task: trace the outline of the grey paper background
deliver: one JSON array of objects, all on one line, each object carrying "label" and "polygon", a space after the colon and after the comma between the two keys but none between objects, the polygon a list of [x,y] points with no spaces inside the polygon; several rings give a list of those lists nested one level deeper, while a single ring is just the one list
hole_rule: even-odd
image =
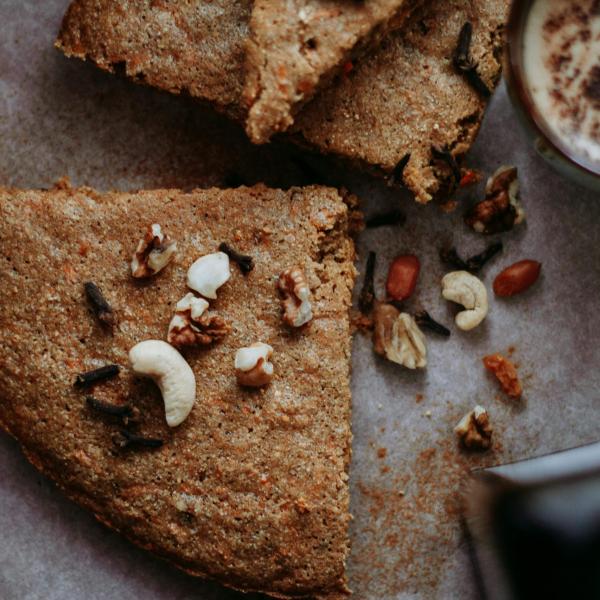
[{"label": "grey paper background", "polygon": [[[506,250],[483,271],[488,288],[500,268],[525,257],[543,261],[543,279],[525,295],[504,302],[493,299],[486,324],[469,334],[454,330],[450,340],[428,336],[429,364],[425,372],[413,373],[374,357],[369,340],[358,333],[354,343],[354,457],[351,476],[353,514],[350,577],[357,599],[476,598],[456,512],[456,500],[468,468],[544,453],[600,439],[600,311],[600,197],[563,180],[537,158],[517,125],[503,87],[494,98],[469,164],[488,174],[504,162],[520,168],[523,200],[528,214],[528,224],[502,237]],[[365,231],[359,239],[360,267],[369,248],[379,252],[378,280],[381,285],[390,259],[399,252],[418,253],[424,265],[414,301],[449,325],[456,310],[440,298],[439,281],[444,272],[436,255],[441,244],[452,239],[466,256],[489,242],[464,228],[460,208],[450,216],[433,207],[418,207],[401,192],[388,189],[368,177],[335,167],[325,159],[298,159],[298,151],[281,146],[252,149],[238,128],[183,98],[176,98],[111,77],[77,61],[68,61],[51,47],[68,0],[0,0],[0,185],[47,188],[60,176],[69,175],[75,185],[91,185],[102,190],[166,186],[189,187],[265,179],[276,186],[313,180],[345,184],[360,196],[368,215],[401,204],[408,217],[403,227]],[[71,503],[25,461],[14,441],[0,434],[0,599],[57,600],[131,598],[160,599],[233,599],[241,596],[186,576],[128,544]],[[459,451],[451,427],[476,402],[488,407],[495,430],[495,450],[482,456]],[[502,397],[494,380],[483,371],[481,356],[512,347],[526,389],[523,401],[516,403]],[[483,184],[464,193],[464,204],[480,195]]]}]

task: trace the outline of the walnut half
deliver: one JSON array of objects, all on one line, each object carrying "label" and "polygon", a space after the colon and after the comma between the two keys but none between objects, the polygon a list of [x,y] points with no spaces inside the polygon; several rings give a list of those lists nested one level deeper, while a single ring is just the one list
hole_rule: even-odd
[{"label": "walnut half", "polygon": [[519,199],[519,185],[517,167],[502,166],[489,178],[486,187],[486,196],[484,200],[474,205],[465,216],[465,223],[479,233],[490,234],[505,232],[524,221],[525,214]]},{"label": "walnut half", "polygon": [[411,315],[398,311],[393,305],[377,302],[374,311],[374,333],[373,340],[375,352],[394,362],[410,369],[423,368],[427,365],[427,352],[424,335]]},{"label": "walnut half", "polygon": [[166,267],[168,263],[172,260],[177,249],[177,243],[170,240],[168,236],[162,233],[160,224],[152,224],[147,230],[144,236],[139,242],[131,262],[131,270],[133,278],[147,278],[156,274]]},{"label": "walnut half", "polygon": [[306,279],[304,271],[298,266],[294,266],[283,271],[280,275],[277,284],[278,289],[282,295],[283,321],[291,327],[300,327],[312,320],[313,316],[311,304],[311,292]]},{"label": "walnut half", "polygon": [[455,432],[465,447],[469,449],[477,449],[484,450],[490,448],[491,444],[493,431],[489,421],[489,417],[487,411],[482,407],[477,404],[473,410],[467,413],[455,427]]},{"label": "walnut half", "polygon": [[261,342],[257,342],[248,347],[241,348],[236,352],[234,365],[237,379],[239,385],[249,387],[261,387],[269,384],[273,378],[274,372],[274,368],[270,360],[273,353],[273,348],[269,345]]},{"label": "walnut half", "polygon": [[220,340],[231,331],[231,327],[221,316],[205,313],[209,305],[204,299],[195,297],[191,292],[176,304],[176,312],[169,325],[167,341],[172,345],[176,347],[200,345],[207,345]]}]

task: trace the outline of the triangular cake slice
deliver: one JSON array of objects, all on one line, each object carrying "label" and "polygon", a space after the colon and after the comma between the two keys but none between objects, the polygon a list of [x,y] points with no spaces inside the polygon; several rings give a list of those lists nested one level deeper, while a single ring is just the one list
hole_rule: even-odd
[{"label": "triangular cake slice", "polygon": [[246,78],[244,94],[249,110],[246,125],[247,134],[255,143],[265,143],[275,132],[284,131],[293,123],[293,115],[350,60],[358,56],[365,48],[377,44],[387,31],[400,27],[410,13],[410,8],[416,4],[416,0],[363,0],[358,2],[342,0],[255,0],[252,10],[246,60]]},{"label": "triangular cake slice", "polygon": [[[88,188],[72,189],[64,185],[49,191],[0,190],[0,276],[3,298],[0,308],[0,425],[18,440],[29,460],[72,498],[132,541],[193,574],[245,591],[260,591],[280,598],[332,597],[347,593],[345,578],[349,513],[348,471],[351,445],[349,364],[350,348],[349,308],[354,277],[354,246],[349,234],[352,212],[335,189],[317,187],[271,190],[261,186],[231,190],[167,190],[101,194]],[[215,300],[207,290],[210,311],[221,320],[212,322],[213,344],[179,349],[195,378],[196,401],[182,424],[168,426],[160,388],[131,369],[128,351],[144,339],[165,340],[177,304],[188,292],[187,269],[200,257],[218,252],[221,243],[228,244],[230,279],[218,288]],[[234,358],[238,350],[260,341],[271,346],[272,381],[261,387],[245,387],[237,381]],[[282,309],[281,274],[293,268],[300,272],[311,303],[308,323],[300,327]],[[172,252],[166,237],[131,265],[138,243],[153,224],[152,235],[166,236],[177,244],[173,260],[153,276],[137,280],[131,273],[148,274],[140,265],[158,269]],[[107,364],[121,367],[118,376],[89,384],[85,374]],[[107,408],[121,407],[121,415],[106,414]],[[96,287],[109,307],[94,297]],[[233,251],[249,256],[236,262]],[[201,278],[215,276],[209,269]]]},{"label": "triangular cake slice", "polygon": [[[502,35],[510,4],[509,0],[438,0],[426,2],[412,14],[408,23],[401,29],[388,35],[371,54],[347,65],[346,73],[320,94],[296,116],[291,138],[318,151],[347,159],[367,170],[408,187],[419,201],[426,202],[454,185],[457,172],[433,150],[434,146],[460,161],[475,139],[488,101],[452,63],[461,30],[468,21],[472,27],[471,58],[482,81],[492,91],[499,80],[501,69]],[[167,3],[145,1],[133,4],[124,0],[74,0],[64,20],[56,45],[67,55],[91,60],[104,70],[115,71],[121,66],[130,78],[176,93],[187,92],[242,122],[247,118],[247,106],[243,98],[245,46],[249,37],[250,3],[219,0],[208,5],[178,1]]]}]

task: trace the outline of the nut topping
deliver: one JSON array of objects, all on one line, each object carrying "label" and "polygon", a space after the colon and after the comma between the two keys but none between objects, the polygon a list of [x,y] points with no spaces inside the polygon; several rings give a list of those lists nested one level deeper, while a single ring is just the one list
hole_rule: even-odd
[{"label": "nut topping", "polygon": [[463,305],[466,310],[460,312],[456,315],[455,320],[456,325],[463,331],[468,331],[478,326],[486,317],[488,310],[488,305],[487,292],[483,283],[476,277],[466,271],[456,271],[446,274],[442,280],[442,294],[445,299]]},{"label": "nut topping", "polygon": [[251,387],[261,387],[270,383],[272,379],[274,371],[273,365],[269,360],[273,353],[273,349],[270,345],[259,342],[253,344],[249,347],[245,347],[238,350],[235,357],[235,369],[237,380],[239,385]]},{"label": "nut topping", "polygon": [[479,233],[492,234],[510,231],[514,226],[524,222],[525,214],[519,199],[519,185],[517,167],[502,166],[489,178],[486,187],[486,196],[484,200],[474,205],[465,216],[465,223]]},{"label": "nut topping", "polygon": [[129,352],[129,360],[134,373],[151,378],[160,389],[164,403],[167,424],[171,427],[175,427],[182,423],[188,416],[195,402],[196,394],[196,383],[195,376],[190,366],[179,352],[166,342],[159,340],[145,340],[135,345]]},{"label": "nut topping", "polygon": [[401,301],[408,299],[413,293],[415,289],[420,270],[420,262],[417,256],[411,255],[401,255],[394,259],[389,268],[386,284],[386,292],[390,300]]},{"label": "nut topping", "polygon": [[486,368],[496,376],[504,392],[511,398],[519,399],[522,394],[522,388],[515,366],[510,360],[499,354],[496,354],[483,357],[483,362]]},{"label": "nut topping", "polygon": [[136,278],[147,278],[156,274],[166,267],[173,258],[177,249],[177,245],[175,241],[171,241],[168,236],[163,234],[159,224],[152,224],[148,229],[144,237],[139,242],[131,263],[131,268],[132,276]]},{"label": "nut topping", "polygon": [[500,297],[510,297],[522,293],[534,284],[539,279],[542,264],[533,260],[522,260],[504,269],[495,279],[493,285],[493,289],[495,294]]},{"label": "nut topping", "polygon": [[231,276],[229,265],[229,257],[224,252],[217,252],[203,256],[195,261],[188,270],[187,277],[187,283],[189,287],[208,299],[216,299],[216,290],[229,280]]},{"label": "nut topping", "polygon": [[454,430],[464,446],[469,449],[475,449],[484,450],[489,449],[491,445],[493,429],[490,424],[487,411],[482,407],[477,404],[474,409],[465,415],[457,425]]},{"label": "nut topping", "polygon": [[204,299],[195,297],[191,292],[176,304],[176,312],[169,325],[167,341],[176,347],[199,345],[207,345],[220,340],[230,331],[230,327],[220,316],[206,313],[208,302]]},{"label": "nut topping", "polygon": [[282,272],[279,277],[277,285],[278,289],[282,295],[283,321],[288,325],[292,327],[301,327],[310,321],[313,317],[311,303],[311,292],[307,282],[305,274],[300,267],[294,266]]},{"label": "nut topping", "polygon": [[390,304],[376,303],[374,311],[374,333],[373,340],[375,352],[394,362],[410,369],[421,368],[425,367],[427,363],[427,352],[425,342],[425,337],[413,317],[406,313],[402,313]]}]

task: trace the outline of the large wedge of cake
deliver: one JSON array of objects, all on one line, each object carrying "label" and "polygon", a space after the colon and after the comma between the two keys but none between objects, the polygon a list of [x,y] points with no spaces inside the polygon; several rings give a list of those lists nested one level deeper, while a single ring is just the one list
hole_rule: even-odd
[{"label": "large wedge of cake", "polygon": [[[426,2],[414,12],[405,26],[385,38],[369,55],[347,65],[346,73],[315,97],[296,117],[291,138],[318,151],[342,157],[392,181],[405,184],[420,202],[426,202],[449,188],[457,173],[433,151],[434,146],[460,161],[474,141],[488,102],[453,65],[453,57],[462,27],[468,22],[472,24],[473,34],[470,56],[482,81],[492,91],[501,73],[502,35],[510,0],[445,0]],[[67,55],[91,60],[102,68],[113,71],[122,66],[130,77],[175,93],[188,92],[243,122],[248,116],[244,95],[246,47],[250,34],[251,4],[220,0],[209,4],[178,1],[159,3],[146,0],[132,5],[124,0],[75,0],[65,17],[57,44]]]},{"label": "large wedge of cake", "polygon": [[[0,281],[4,295],[0,308],[0,425],[18,440],[29,460],[72,498],[132,541],[189,572],[244,591],[260,591],[280,598],[330,597],[346,593],[345,562],[348,551],[348,470],[351,446],[349,369],[350,337],[348,312],[354,278],[354,246],[348,234],[350,210],[336,190],[319,187],[271,190],[264,187],[180,192],[168,190],[102,194],[87,188],[72,189],[64,185],[49,191],[0,190]],[[151,381],[136,376],[129,367],[128,352],[136,343],[148,339],[164,340],[177,302],[187,293],[186,271],[198,257],[215,252],[223,241],[253,259],[254,269],[245,275],[232,261],[230,278],[210,306],[230,325],[229,334],[210,346],[181,350],[196,378],[196,401],[185,422],[169,428],[159,390]],[[178,245],[174,261],[153,277],[142,282],[131,277],[131,255],[150,224],[157,224]],[[312,321],[302,328],[290,328],[283,320],[276,284],[279,273],[295,265],[304,271],[312,296]],[[238,349],[259,341],[272,345],[274,373],[271,383],[264,388],[242,388],[235,379],[234,356]],[[95,316],[83,290],[86,282],[94,282],[112,307],[114,324],[110,329]],[[88,394],[109,405],[131,405],[140,413],[135,421],[126,425],[89,407]],[[77,375],[108,363],[121,366],[120,375],[85,390],[74,385]],[[125,425],[133,434],[163,441],[159,448],[115,445],[114,437]]]}]

